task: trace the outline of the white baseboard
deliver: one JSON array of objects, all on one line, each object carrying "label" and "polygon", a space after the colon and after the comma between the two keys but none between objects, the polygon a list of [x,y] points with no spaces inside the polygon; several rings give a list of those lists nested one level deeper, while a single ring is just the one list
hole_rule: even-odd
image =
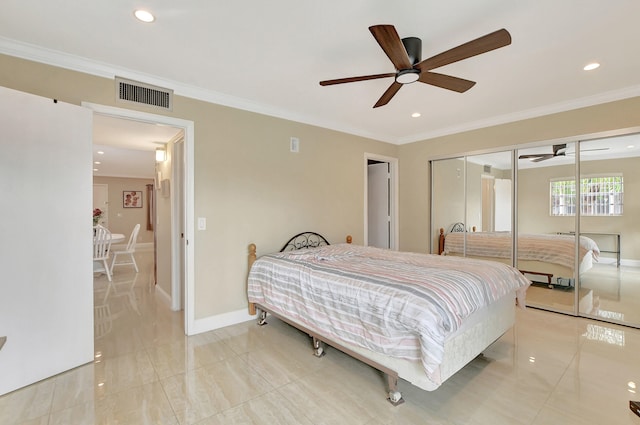
[{"label": "white baseboard", "polygon": [[635,267],[640,267],[640,260],[622,259],[621,260],[621,264],[622,266]]},{"label": "white baseboard", "polygon": [[156,285],[155,286],[155,292],[156,294],[165,305],[166,305],[170,310],[172,306],[172,302],[170,294],[166,293],[160,286]]},{"label": "white baseboard", "polygon": [[[136,246],[136,250],[141,251],[146,251],[153,250],[153,246],[154,246],[153,242],[149,242],[145,243],[137,243]],[[125,249],[127,245],[126,243],[121,243],[117,244],[112,244],[112,249]]]},{"label": "white baseboard", "polygon": [[[621,259],[621,266],[634,267],[640,267],[640,260],[626,259],[622,258],[624,259]],[[593,264],[615,265],[617,260],[615,258],[607,257],[600,257],[597,263]]]},{"label": "white baseboard", "polygon": [[256,319],[256,316],[249,315],[247,307],[243,309],[201,319],[195,319],[193,329],[191,329],[189,335],[193,335],[218,329],[228,326]]}]

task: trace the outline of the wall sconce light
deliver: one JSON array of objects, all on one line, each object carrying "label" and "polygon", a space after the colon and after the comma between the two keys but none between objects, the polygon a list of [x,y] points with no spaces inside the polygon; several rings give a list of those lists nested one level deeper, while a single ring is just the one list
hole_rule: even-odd
[{"label": "wall sconce light", "polygon": [[166,161],[167,157],[165,148],[156,148],[155,153],[156,162],[162,162]]}]

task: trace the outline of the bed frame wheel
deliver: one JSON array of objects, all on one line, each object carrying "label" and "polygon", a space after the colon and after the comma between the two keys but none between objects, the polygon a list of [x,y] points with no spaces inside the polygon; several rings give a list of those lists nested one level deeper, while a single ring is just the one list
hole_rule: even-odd
[{"label": "bed frame wheel", "polygon": [[392,405],[396,406],[400,404],[404,403],[404,398],[403,400],[402,395],[399,391],[395,391],[391,390],[388,394],[388,400]]},{"label": "bed frame wheel", "polygon": [[324,356],[325,353],[322,341],[318,340],[317,338],[313,337],[313,340],[314,354],[316,357],[320,357]]},{"label": "bed frame wheel", "polygon": [[258,319],[258,325],[261,326],[265,325],[268,323],[266,322],[267,312],[265,311],[260,311],[260,313]]}]

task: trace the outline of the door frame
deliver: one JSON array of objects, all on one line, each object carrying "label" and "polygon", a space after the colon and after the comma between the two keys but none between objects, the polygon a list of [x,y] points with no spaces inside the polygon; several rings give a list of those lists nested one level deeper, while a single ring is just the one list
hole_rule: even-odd
[{"label": "door frame", "polygon": [[[184,135],[184,207],[183,216],[185,221],[184,258],[180,258],[180,238],[172,237],[172,269],[176,269],[182,260],[184,267],[184,290],[185,294],[184,319],[185,335],[191,335],[195,330],[195,295],[194,232],[194,222],[193,217],[194,205],[194,147],[195,141],[194,122],[178,118],[86,102],[82,102],[81,106],[85,107],[98,114],[124,119],[134,120],[154,124],[166,125],[183,129]],[[176,273],[172,274],[172,305],[180,296],[180,285],[176,281]],[[174,205],[177,201],[172,197],[171,201]]]},{"label": "door frame", "polygon": [[399,218],[398,195],[399,191],[398,186],[398,159],[396,158],[365,152],[363,161],[364,183],[364,207],[363,209],[364,215],[363,219],[364,223],[364,245],[368,246],[368,161],[372,160],[389,163],[390,167],[390,176],[391,180],[390,189],[390,198],[391,206],[390,211],[391,215],[390,220],[391,225],[390,240],[390,250],[399,250],[399,235],[398,216]]}]

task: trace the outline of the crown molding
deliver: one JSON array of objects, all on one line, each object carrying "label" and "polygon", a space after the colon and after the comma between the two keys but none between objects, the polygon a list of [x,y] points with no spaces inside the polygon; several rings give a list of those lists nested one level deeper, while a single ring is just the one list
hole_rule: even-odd
[{"label": "crown molding", "polygon": [[630,87],[568,101],[471,122],[460,125],[442,128],[402,138],[398,138],[387,134],[374,134],[359,128],[348,127],[332,121],[322,120],[315,117],[199,87],[161,78],[156,76],[62,52],[6,38],[0,36],[0,53],[105,78],[112,79],[118,76],[171,89],[178,95],[211,103],[310,125],[370,139],[398,145],[412,143],[449,135],[572,110],[633,97],[640,96],[640,85]]},{"label": "crown molding", "polygon": [[382,137],[360,129],[348,127],[334,122],[320,120],[314,117],[260,103],[250,100],[171,80],[98,61],[6,38],[0,36],[0,53],[45,64],[109,79],[113,79],[117,76],[161,87],[172,89],[174,94],[211,103],[315,126],[385,142],[395,143],[391,136]]},{"label": "crown molding", "polygon": [[556,113],[566,112],[572,110],[625,99],[640,96],[640,84],[622,89],[602,93],[595,95],[549,105],[541,107],[512,113],[467,123],[457,126],[448,127],[398,140],[395,142],[399,145],[417,142],[478,129],[539,117]]}]

